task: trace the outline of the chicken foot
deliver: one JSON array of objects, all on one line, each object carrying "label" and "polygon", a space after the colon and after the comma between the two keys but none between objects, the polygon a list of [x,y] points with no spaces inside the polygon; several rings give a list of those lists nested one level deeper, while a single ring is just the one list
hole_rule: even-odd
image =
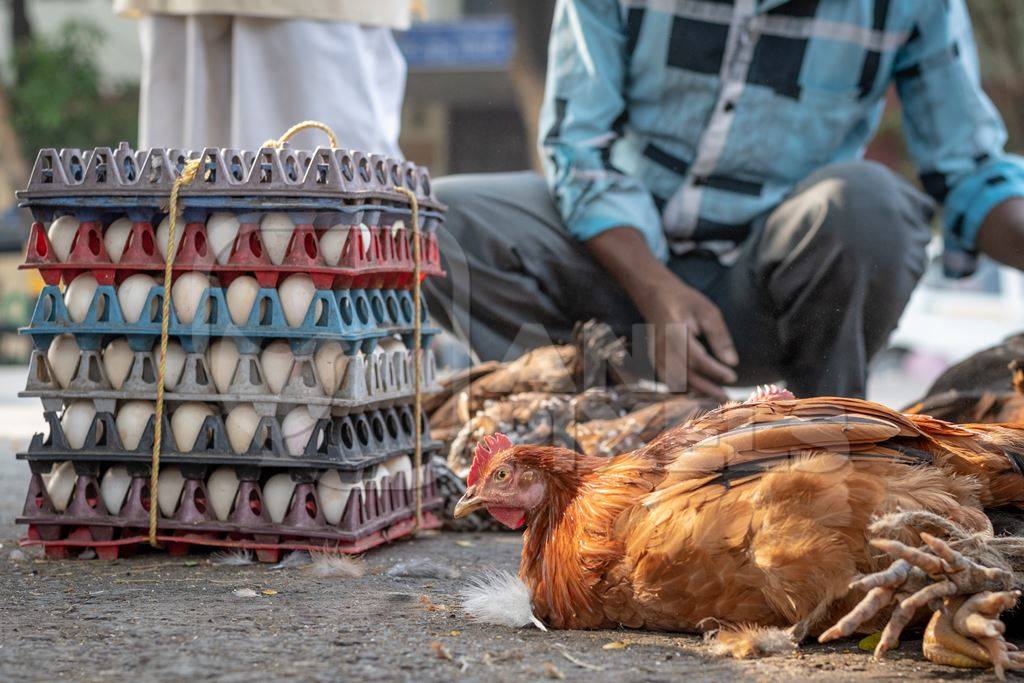
[{"label": "chicken foot", "polygon": [[998,615],[1016,603],[1021,592],[1014,590],[1014,574],[1004,569],[985,566],[967,557],[939,538],[922,532],[923,548],[915,548],[892,539],[872,539],[871,544],[896,559],[887,569],[861,577],[850,585],[850,590],[866,590],[864,598],[846,615],[819,637],[820,643],[851,635],[860,626],[888,607],[894,608],[874,652],[877,659],[897,645],[903,629],[912,622],[921,608],[928,607],[935,611],[926,631],[923,650],[926,658],[937,663],[966,667],[993,667],[997,676],[1003,678],[1004,670],[1024,668],[1024,653],[1013,651],[1003,637],[1005,627]]}]

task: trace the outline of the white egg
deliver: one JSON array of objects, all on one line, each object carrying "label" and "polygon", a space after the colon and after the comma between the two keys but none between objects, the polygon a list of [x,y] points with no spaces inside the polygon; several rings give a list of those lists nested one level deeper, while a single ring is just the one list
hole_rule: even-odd
[{"label": "white egg", "polygon": [[127,469],[124,465],[116,465],[109,468],[101,478],[100,487],[101,497],[107,510],[111,515],[115,515],[121,510],[131,483],[132,478]]},{"label": "white egg", "polygon": [[222,265],[228,263],[232,250],[234,241],[239,231],[240,223],[238,219],[233,213],[225,212],[218,212],[211,215],[208,220],[206,226],[207,239],[218,263]]},{"label": "white egg", "polygon": [[104,233],[104,247],[109,257],[111,262],[115,263],[119,262],[123,254],[133,223],[128,217],[121,217],[111,223],[106,229]]},{"label": "white egg", "polygon": [[225,295],[229,313],[234,324],[243,325],[247,322],[251,313],[260,288],[258,282],[254,277],[246,275],[235,278],[228,287]]},{"label": "white egg", "polygon": [[246,453],[252,442],[261,418],[250,404],[239,404],[230,410],[225,421],[226,429],[229,442],[233,451],[238,454]]},{"label": "white egg", "polygon": [[64,294],[64,301],[70,317],[73,322],[83,322],[88,314],[91,305],[98,285],[96,278],[90,273],[86,272],[79,275],[68,285]]},{"label": "white egg", "polygon": [[288,511],[296,484],[288,473],[278,473],[269,478],[263,487],[263,502],[273,523],[281,523]]},{"label": "white egg", "polygon": [[59,261],[64,263],[68,260],[72,246],[73,241],[79,227],[80,223],[75,217],[69,215],[65,215],[58,218],[51,223],[48,230],[48,238]]},{"label": "white egg", "polygon": [[287,214],[279,212],[266,213],[262,218],[260,225],[262,242],[272,263],[277,266],[282,263],[287,252],[287,248],[294,229],[294,225],[291,219]]},{"label": "white egg", "polygon": [[311,416],[306,406],[299,406],[290,411],[284,418],[282,422],[282,433],[288,453],[294,456],[300,456],[305,450],[306,446],[310,439],[317,420]]},{"label": "white egg", "polygon": [[393,457],[386,461],[385,465],[390,475],[395,477],[399,474],[403,474],[405,487],[410,488],[414,485],[413,478],[413,465],[410,457],[406,455],[402,455]]},{"label": "white egg", "polygon": [[102,355],[104,369],[113,389],[120,390],[128,376],[134,359],[134,354],[125,338],[116,338],[107,344]]},{"label": "white egg", "polygon": [[[304,273],[296,273],[289,276],[278,285],[278,293],[287,324],[292,327],[302,325],[316,292],[316,288],[310,276]],[[318,307],[317,316],[321,312]]]},{"label": "white egg", "polygon": [[[372,232],[366,224],[362,223],[352,228],[352,239],[355,240],[357,231],[361,239],[362,255],[368,259],[373,250]],[[355,248],[355,244],[353,244],[353,248]]]},{"label": "white egg", "polygon": [[130,276],[123,281],[117,290],[117,295],[122,314],[127,323],[137,323],[142,316],[143,310],[151,289],[157,285],[156,279],[147,274],[139,273]]},{"label": "white egg", "polygon": [[177,509],[184,485],[184,478],[177,466],[160,468],[158,476],[158,489],[157,496],[159,509],[163,516],[172,517]]},{"label": "white egg", "polygon": [[286,384],[291,374],[294,361],[294,357],[288,343],[283,340],[277,340],[267,345],[260,354],[260,364],[264,379],[273,395],[280,393]]},{"label": "white egg", "polygon": [[[165,390],[173,392],[181,378],[184,366],[186,354],[181,344],[174,340],[169,340],[167,347],[164,384]],[[158,373],[160,348],[158,342],[154,347],[152,353],[154,368]]]},{"label": "white egg", "polygon": [[73,461],[63,461],[53,467],[49,475],[43,475],[46,490],[56,510],[60,512],[65,511],[70,501],[77,479],[77,474],[74,469]]},{"label": "white egg", "polygon": [[317,479],[317,495],[319,499],[322,513],[329,524],[335,525],[340,522],[352,491],[360,486],[360,482],[343,482],[337,470],[325,470]]},{"label": "white egg", "polygon": [[[157,228],[156,233],[157,245],[161,255],[165,260],[168,252],[170,221],[170,217],[166,216],[160,223]],[[181,238],[184,232],[186,224],[183,216],[179,216],[175,225],[175,238],[174,242],[175,248],[175,255],[180,246]]]},{"label": "white egg", "polygon": [[234,342],[228,338],[222,338],[212,343],[207,352],[207,361],[213,380],[218,392],[222,394],[227,393],[235,374],[239,360],[239,353]]},{"label": "white egg", "polygon": [[133,450],[137,448],[150,418],[155,412],[154,404],[150,401],[136,400],[124,403],[117,412],[115,421],[122,443],[126,449]]},{"label": "white egg", "polygon": [[[175,313],[180,323],[185,324],[191,324],[195,318],[197,313],[200,299],[204,291],[211,287],[211,282],[209,277],[199,272],[191,271],[181,274],[172,286],[172,301]],[[210,304],[208,300],[204,314],[208,312]]]},{"label": "white egg", "polygon": [[337,392],[343,380],[349,359],[340,343],[332,341],[321,344],[314,353],[314,362],[325,392],[329,396]]},{"label": "white egg", "polygon": [[383,493],[387,488],[385,481],[391,474],[386,465],[382,463],[378,465],[374,476],[371,480],[372,484],[377,490],[379,494],[383,495]]},{"label": "white egg", "polygon": [[213,410],[206,403],[190,402],[179,405],[171,415],[171,429],[179,451],[185,453],[192,451],[204,421],[208,416],[213,414]]},{"label": "white egg", "polygon": [[393,337],[385,337],[380,339],[377,345],[378,348],[387,353],[391,353],[397,351],[405,351],[408,349],[401,340]]},{"label": "white egg", "polygon": [[92,400],[80,399],[72,402],[66,407],[61,418],[61,423],[63,431],[68,443],[72,449],[79,449],[83,447],[90,428],[96,415],[96,410]]},{"label": "white egg", "polygon": [[218,520],[223,521],[228,519],[238,490],[239,480],[233,467],[223,466],[213,471],[210,475],[206,483],[207,494],[214,512]]},{"label": "white egg", "polygon": [[332,266],[336,266],[340,259],[345,243],[348,238],[349,230],[349,226],[342,224],[336,224],[321,234],[319,242],[321,252],[327,265]]},{"label": "white egg", "polygon": [[61,388],[67,388],[73,379],[79,363],[81,352],[74,335],[69,334],[61,334],[54,338],[47,351],[47,360],[52,371],[53,377]]}]

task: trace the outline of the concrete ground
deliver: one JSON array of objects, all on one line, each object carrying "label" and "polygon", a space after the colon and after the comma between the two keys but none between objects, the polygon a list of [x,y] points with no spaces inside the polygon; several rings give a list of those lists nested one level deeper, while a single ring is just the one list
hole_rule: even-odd
[{"label": "concrete ground", "polygon": [[[177,559],[155,552],[112,562],[95,560],[45,561],[32,549],[17,551],[18,528],[12,522],[22,506],[29,468],[12,456],[41,424],[39,403],[13,398],[23,381],[22,369],[0,369],[0,681],[40,680],[141,681],[215,680],[220,681],[282,680],[476,681],[557,679],[599,681],[735,680],[742,677],[761,680],[992,679],[990,674],[944,668],[922,660],[919,640],[909,640],[888,659],[877,663],[852,640],[830,648],[810,644],[791,656],[742,661],[712,657],[698,637],[624,631],[542,633],[535,629],[513,629],[468,623],[458,606],[457,591],[466,578],[489,566],[515,571],[521,546],[517,535],[434,533],[374,550],[361,559],[367,574],[361,578],[318,577],[307,567],[274,570],[265,565],[227,566],[213,563],[209,554]],[[388,575],[397,564],[420,559],[433,561],[436,573],[459,576],[415,578]]]}]

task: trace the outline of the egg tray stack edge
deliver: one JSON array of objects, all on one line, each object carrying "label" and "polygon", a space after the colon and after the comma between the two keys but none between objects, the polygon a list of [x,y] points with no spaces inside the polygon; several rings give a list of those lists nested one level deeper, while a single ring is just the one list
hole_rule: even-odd
[{"label": "egg tray stack edge", "polygon": [[[195,321],[184,325],[171,310],[170,333],[187,351],[182,382],[165,396],[170,409],[178,402],[251,403],[261,417],[251,448],[239,455],[230,448],[221,414],[208,416],[192,449],[183,453],[174,443],[165,413],[162,463],[192,469],[227,464],[239,472],[281,469],[300,482],[285,521],[267,528],[265,519],[246,531],[190,516],[160,520],[160,534],[201,533],[194,543],[226,546],[241,543],[270,554],[283,543],[325,545],[354,552],[410,530],[412,492],[404,482],[390,484],[396,498],[382,508],[384,497],[367,494],[359,506],[362,521],[343,530],[325,529],[301,491],[329,468],[363,477],[385,459],[412,453],[412,318],[413,250],[408,199],[398,188],[407,188],[418,194],[423,276],[443,276],[436,236],[445,208],[433,195],[427,170],[410,163],[350,150],[266,148],[254,152],[208,148],[199,153],[170,149],[132,150],[124,142],[117,148],[41,150],[26,190],[17,194],[35,218],[22,267],[38,270],[45,283],[28,328],[34,347],[25,395],[42,399],[50,434],[38,434],[20,458],[29,461],[33,474],[22,522],[30,525],[29,539],[59,556],[70,547],[127,548],[138,540],[126,535],[118,540],[81,529],[136,528],[138,508],[125,503],[126,514],[112,515],[97,510],[89,476],[80,472],[73,505],[62,515],[49,503],[43,478],[55,462],[69,460],[82,471],[124,463],[135,470],[132,487],[141,486],[150,458],[154,428],[152,417],[136,449],[124,449],[113,418],[118,401],[155,398],[156,382],[152,351],[159,337],[163,287],[152,287],[138,323],[124,320],[114,286],[136,272],[158,276],[164,267],[153,226],[166,209],[173,182],[189,159],[203,159],[196,181],[180,191],[179,245],[172,269],[175,277],[192,270],[215,275],[225,289],[239,275],[253,275],[260,288],[251,315],[241,326],[232,322],[222,287],[211,287],[202,293]],[[256,355],[269,339],[288,339],[298,368],[280,394],[268,391]],[[288,326],[275,287],[291,273],[308,273],[317,290],[302,325]],[[217,337],[232,337],[241,356],[228,391],[217,393],[201,352]],[[92,398],[97,411],[82,449],[70,448],[55,410],[70,400]],[[318,342],[338,341],[349,359],[340,389],[327,396],[311,356]],[[55,382],[45,349],[62,332],[74,335],[82,353],[74,378],[65,389]],[[306,449],[298,456],[288,453],[278,417],[283,409],[304,404],[317,421]],[[272,264],[259,230],[261,213],[286,212],[295,225],[282,262]],[[116,391],[104,372],[99,350],[113,337],[126,337],[134,354],[130,376]],[[86,271],[99,283],[85,319],[73,322],[58,288]],[[214,212],[234,212],[240,225],[226,262],[217,261],[204,222]],[[59,260],[43,223],[70,214],[79,222],[67,259]],[[318,242],[326,227],[339,224],[353,226],[336,265],[328,265]],[[112,260],[103,246],[103,228],[119,216],[133,222],[119,260]],[[424,483],[425,526],[437,526],[434,510],[441,504],[431,475]],[[403,339],[405,353],[374,354],[378,340],[394,335]],[[422,381],[426,392],[436,388],[433,357],[425,352]],[[424,348],[437,330],[423,327]],[[425,458],[440,447],[427,439]]]}]

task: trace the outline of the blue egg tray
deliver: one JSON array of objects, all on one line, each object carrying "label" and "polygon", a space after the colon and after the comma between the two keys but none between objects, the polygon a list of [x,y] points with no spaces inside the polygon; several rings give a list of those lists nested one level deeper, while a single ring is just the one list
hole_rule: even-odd
[{"label": "blue egg tray", "polygon": [[[318,341],[339,341],[351,355],[359,350],[370,352],[380,338],[393,334],[401,335],[407,346],[411,346],[414,330],[412,293],[406,290],[317,290],[301,325],[288,326],[277,290],[270,288],[260,288],[248,319],[244,325],[235,325],[230,317],[223,288],[210,287],[199,298],[195,319],[189,323],[181,323],[171,305],[168,335],[179,340],[186,352],[204,351],[212,338],[231,337],[241,353],[256,353],[267,339],[288,339],[295,354],[310,354]],[[86,315],[81,322],[72,321],[58,286],[50,284],[42,289],[28,326],[19,331],[31,337],[34,348],[45,351],[57,334],[73,333],[81,350],[99,350],[111,337],[124,336],[134,351],[149,351],[160,337],[164,287],[152,287],[137,322],[126,322],[120,308],[115,288],[111,285],[98,285]],[[422,342],[424,348],[438,331],[433,327],[423,327]]]}]

